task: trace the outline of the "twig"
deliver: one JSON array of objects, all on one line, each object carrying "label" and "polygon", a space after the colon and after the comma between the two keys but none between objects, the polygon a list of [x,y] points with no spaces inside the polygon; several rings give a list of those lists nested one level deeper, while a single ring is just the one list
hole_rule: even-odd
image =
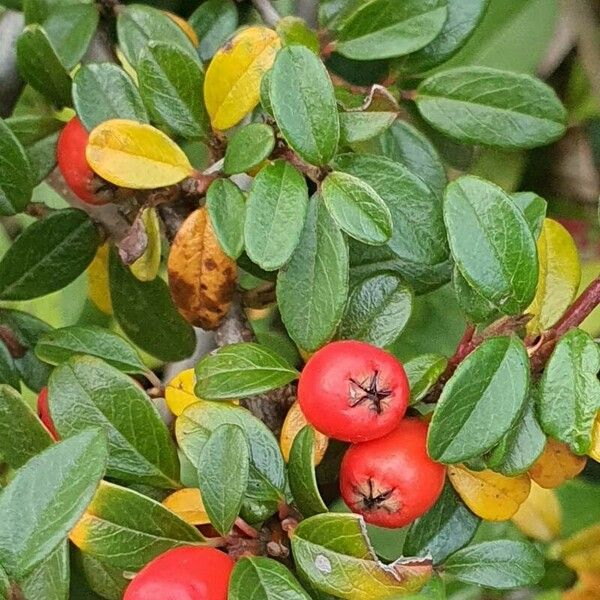
[{"label": "twig", "polygon": [[2,325],[0,328],[0,341],[4,343],[10,354],[15,359],[22,358],[27,353],[27,349],[18,339],[16,335],[9,327]]},{"label": "twig", "polygon": [[277,11],[273,6],[269,0],[251,0],[255,8],[259,13],[264,22],[269,26],[274,27],[279,21],[281,17]]},{"label": "twig", "polygon": [[312,28],[316,28],[318,24],[318,7],[319,3],[318,0],[297,0],[296,5],[296,14],[307,22],[308,26]]},{"label": "twig", "polygon": [[23,13],[18,12],[11,10],[7,10],[0,17],[0,117],[6,117],[10,115],[22,89],[24,83],[17,70],[16,57],[16,40],[22,31],[24,24]]}]

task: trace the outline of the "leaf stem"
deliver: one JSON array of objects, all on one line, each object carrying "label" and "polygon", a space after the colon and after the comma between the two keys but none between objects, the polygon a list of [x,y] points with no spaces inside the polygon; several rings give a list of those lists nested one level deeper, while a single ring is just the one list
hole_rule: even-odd
[{"label": "leaf stem", "polygon": [[254,6],[261,16],[261,17],[266,24],[273,27],[278,23],[281,18],[279,14],[269,0],[251,0]]}]

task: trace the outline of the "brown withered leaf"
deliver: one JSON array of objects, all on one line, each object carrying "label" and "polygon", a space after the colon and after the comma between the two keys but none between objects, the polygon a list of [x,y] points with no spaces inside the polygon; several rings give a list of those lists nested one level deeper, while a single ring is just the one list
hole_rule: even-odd
[{"label": "brown withered leaf", "polygon": [[208,216],[207,209],[203,207],[194,211],[184,222],[173,241],[168,261],[169,284],[173,300],[179,311],[192,325],[208,329],[216,329],[230,308],[236,284],[237,264],[223,252],[217,240]]}]

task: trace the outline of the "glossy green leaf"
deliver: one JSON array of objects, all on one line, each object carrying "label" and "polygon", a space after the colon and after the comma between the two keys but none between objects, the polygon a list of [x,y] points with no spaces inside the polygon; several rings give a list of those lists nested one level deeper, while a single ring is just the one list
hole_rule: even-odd
[{"label": "glossy green leaf", "polygon": [[92,63],[82,66],[77,72],[73,81],[73,102],[78,116],[89,132],[102,122],[115,118],[135,120],[144,123],[148,121],[147,113],[137,88],[129,76],[119,66],[109,63],[96,64]]},{"label": "glossy green leaf", "polygon": [[117,34],[120,48],[128,61],[136,69],[142,50],[151,42],[166,42],[176,46],[187,53],[190,57],[196,59],[197,55],[196,50],[185,33],[168,15],[154,7],[140,4],[130,4],[123,7],[119,12],[117,18]]},{"label": "glossy green leaf", "polygon": [[67,71],[60,61],[44,29],[38,25],[28,25],[17,41],[17,61],[20,73],[25,80],[38,92],[51,102],[60,107],[71,105],[71,79]]},{"label": "glossy green leaf", "polygon": [[225,154],[223,168],[223,172],[229,175],[246,172],[257,166],[265,160],[272,153],[275,143],[275,138],[274,133],[271,127],[262,123],[252,123],[240,129],[233,134],[229,140]]},{"label": "glossy green leaf", "polygon": [[360,340],[377,346],[384,347],[394,342],[401,333],[406,325],[411,314],[413,297],[411,290],[402,282],[401,278],[393,273],[385,272],[365,279],[353,288],[347,302],[345,311],[338,332],[340,338]]},{"label": "glossy green leaf", "polygon": [[103,428],[108,435],[109,453],[107,473],[116,479],[128,482],[143,483],[162,488],[178,488],[179,466],[175,447],[168,430],[157,410],[143,390],[130,378],[97,358],[88,356],[76,356],[56,368],[49,380],[48,388],[50,413],[54,424],[61,437],[67,437],[80,431],[92,423]]},{"label": "glossy green leaf", "polygon": [[6,385],[0,385],[0,454],[3,460],[13,469],[18,469],[30,459],[52,445],[53,441],[49,433],[30,407],[14,389]]},{"label": "glossy green leaf", "polygon": [[447,18],[440,32],[429,44],[417,51],[403,58],[398,62],[398,66],[404,73],[422,73],[446,61],[462,47],[473,33],[483,18],[489,4],[489,0],[447,0]]},{"label": "glossy green leaf", "polygon": [[560,339],[546,366],[539,388],[537,412],[544,432],[565,443],[577,454],[584,454],[590,449],[592,428],[596,413],[600,410],[600,383],[597,378],[597,374],[600,369],[600,352],[597,345],[589,334],[579,329],[573,329]]},{"label": "glossy green leaf", "polygon": [[415,404],[426,396],[436,382],[445,370],[447,365],[447,359],[441,355],[433,354],[423,354],[412,359],[404,363],[404,369],[408,378],[411,392],[410,405]]},{"label": "glossy green leaf", "polygon": [[464,314],[471,323],[489,323],[500,317],[502,313],[488,300],[481,295],[465,278],[455,264],[452,281],[458,303]]},{"label": "glossy green leaf", "polygon": [[302,515],[308,517],[328,511],[319,491],[314,467],[315,451],[315,431],[309,426],[305,426],[294,438],[290,452],[288,464],[289,484],[295,504]]},{"label": "glossy green leaf", "polygon": [[121,600],[128,584],[129,580],[125,579],[123,570],[102,562],[91,556],[78,551],[80,564],[87,582],[91,589],[99,595],[109,600]]},{"label": "glossy green leaf", "polygon": [[140,53],[137,68],[140,92],[145,105],[153,121],[163,126],[175,135],[186,139],[203,137],[210,130],[208,118],[201,91],[204,84],[204,75],[201,65],[186,52],[174,44],[151,41]]},{"label": "glossy green leaf", "polygon": [[188,407],[176,421],[176,435],[179,446],[193,464],[197,464],[205,443],[216,428],[224,424],[238,425],[245,433],[250,453],[250,465],[247,489],[242,508],[242,518],[251,523],[263,521],[277,511],[279,504],[284,497],[286,488],[286,476],[285,465],[277,441],[269,429],[246,409],[227,403],[199,402]]},{"label": "glossy green leaf", "polygon": [[440,564],[451,554],[465,546],[471,541],[481,520],[470,511],[462,502],[450,484],[446,483],[443,491],[437,502],[429,511],[410,526],[403,549],[403,554],[409,556],[431,556],[435,564]]},{"label": "glossy green leaf", "polygon": [[532,192],[518,192],[511,195],[511,198],[520,209],[529,225],[535,239],[537,240],[541,232],[546,215],[547,207],[547,203],[543,198]]},{"label": "glossy green leaf", "polygon": [[130,571],[138,571],[156,557],[170,549],[183,546],[204,545],[204,538],[197,529],[154,500],[135,491],[106,482],[102,482],[86,512],[71,532],[70,539],[79,549],[100,561]]},{"label": "glossy green leaf", "polygon": [[529,148],[549,144],[565,132],[566,111],[553,90],[542,82],[529,76],[481,67],[466,67],[441,72],[428,78],[418,87],[416,101],[420,113],[432,126],[449,136],[462,142],[509,148]]},{"label": "glossy green leaf", "polygon": [[329,212],[338,225],[350,236],[364,243],[372,245],[381,245],[390,239],[392,232],[392,219],[390,211],[385,203],[372,187],[355,176],[340,172],[333,172],[326,177],[321,186],[321,192],[323,200]]},{"label": "glossy green leaf", "polygon": [[447,17],[447,0],[408,0],[401,2],[394,0],[370,0],[363,3],[353,3],[356,7],[348,17],[344,19],[337,33],[336,51],[347,57],[359,60],[380,59],[408,54],[426,46],[440,33]]},{"label": "glossy green leaf", "polygon": [[508,589],[536,584],[544,574],[544,560],[542,554],[530,543],[505,540],[498,540],[477,544],[463,549],[454,554],[444,563],[444,571],[461,581],[495,589]]},{"label": "glossy green leaf", "polygon": [[98,430],[86,430],[79,434],[46,449],[21,468],[0,496],[0,561],[12,577],[19,579],[28,574],[42,561],[47,558],[78,521],[92,497],[104,473],[107,452],[105,436]]},{"label": "glossy green leaf", "polygon": [[215,54],[216,50],[222,46],[236,29],[238,24],[238,15],[235,3],[231,0],[208,0],[198,6],[189,18],[189,22],[199,38],[200,44],[198,50],[201,59],[206,62]]},{"label": "glossy green leaf", "polygon": [[427,559],[400,559],[389,565],[385,565],[378,561],[366,535],[364,521],[358,515],[326,513],[314,516],[300,522],[296,528],[292,537],[292,550],[296,565],[300,573],[310,581],[319,591],[349,600],[359,600],[363,598],[385,598],[396,594],[400,595],[420,590],[432,574],[431,560]]},{"label": "glossy green leaf", "polygon": [[8,328],[15,337],[19,345],[18,357],[14,359],[15,367],[26,386],[38,393],[46,383],[50,374],[51,368],[36,357],[34,350],[40,336],[52,329],[47,323],[27,313],[15,310],[0,309],[0,325]]},{"label": "glossy green leaf", "polygon": [[455,464],[481,455],[495,446],[515,423],[522,411],[529,389],[529,360],[523,343],[517,337],[495,337],[485,341],[463,361],[444,387],[430,425],[428,440],[428,452],[434,460],[448,464]]},{"label": "glossy green leaf", "polygon": [[16,300],[35,298],[63,288],[77,278],[89,266],[100,244],[100,236],[95,225],[85,212],[73,209],[65,209],[34,223],[23,232],[4,255],[0,264],[0,298]]},{"label": "glossy green leaf", "polygon": [[342,143],[351,145],[368,140],[381,134],[390,127],[398,115],[394,112],[390,112],[348,111],[339,113],[340,125],[340,139]]},{"label": "glossy green leaf", "polygon": [[202,496],[203,503],[212,525],[220,534],[225,535],[230,531],[239,514],[248,484],[250,455],[244,432],[238,425],[224,424],[216,428],[205,443],[198,462],[198,470],[199,486]]},{"label": "glossy green leaf", "polygon": [[490,183],[472,176],[465,176],[451,183],[447,188],[444,206],[444,217],[448,232],[448,237],[453,256],[461,273],[472,288],[499,311],[505,314],[517,314],[526,308],[533,299],[536,289],[539,269],[535,241],[522,212],[501,189]]},{"label": "glossy green leaf", "polygon": [[22,144],[9,127],[7,122],[0,118],[0,155],[4,158],[0,164],[0,214],[5,216],[12,215],[23,210],[31,198],[35,177],[30,160]]},{"label": "glossy green leaf", "polygon": [[236,260],[241,254],[244,248],[244,225],[246,217],[246,202],[244,196],[238,187],[228,179],[219,178],[211,184],[207,192],[206,201],[207,208],[215,234],[224,252]]},{"label": "glossy green leaf", "polygon": [[442,198],[438,195],[420,178],[403,165],[385,157],[372,155],[346,154],[336,157],[335,169],[354,175],[369,184],[387,205],[392,215],[393,229],[388,245],[395,255],[395,268],[407,281],[415,286],[419,292],[434,288],[449,280],[450,276],[449,249],[442,214]]},{"label": "glossy green leaf", "polygon": [[114,250],[110,257],[109,267],[111,298],[115,317],[129,339],[143,350],[164,361],[175,361],[184,359],[192,354],[197,343],[193,328],[181,316],[174,306],[167,285],[160,277],[148,282],[140,282],[123,264]]},{"label": "glossy green leaf", "polygon": [[110,365],[125,373],[146,373],[147,369],[136,351],[120,336],[106,329],[92,325],[80,326],[76,325],[50,331],[42,336],[39,340],[36,347],[36,355],[42,360],[53,365],[58,365],[77,355],[90,355],[101,359]]},{"label": "glossy green leaf", "polygon": [[288,569],[281,563],[267,557],[254,556],[241,558],[236,564],[232,573],[228,590],[228,600],[247,600],[249,591],[252,590],[251,594],[254,600],[310,600],[311,598]]},{"label": "glossy green leaf", "polygon": [[285,46],[277,55],[270,78],[270,99],[274,115],[282,134],[287,142],[303,159],[312,164],[323,165],[331,160],[337,148],[339,137],[339,120],[333,86],[324,65],[314,53],[304,46]]},{"label": "glossy green leaf", "polygon": [[255,343],[240,343],[226,345],[212,354],[207,355],[200,360],[196,366],[196,394],[203,399],[214,400],[236,398],[258,394],[286,385],[298,377],[298,372],[281,357],[268,348]]},{"label": "glossy green leaf", "polygon": [[52,553],[17,583],[25,600],[37,600],[42,598],[56,600],[69,600],[69,583],[70,573],[68,540],[63,540]]},{"label": "glossy green leaf", "polygon": [[291,338],[302,348],[308,351],[315,350],[331,339],[342,317],[348,291],[348,251],[346,241],[318,197],[314,197],[309,204],[307,219],[298,245],[290,261],[279,273],[277,284],[277,297],[282,319]]},{"label": "glossy green leaf", "polygon": [[308,190],[306,182],[301,173],[287,161],[278,160],[262,169],[254,180],[248,196],[244,234],[246,251],[251,260],[262,268],[269,271],[279,269],[289,260],[299,242],[306,217],[308,205]]},{"label": "glossy green leaf", "polygon": [[20,390],[20,378],[14,359],[6,345],[2,342],[0,342],[0,384],[7,384],[16,390]]}]

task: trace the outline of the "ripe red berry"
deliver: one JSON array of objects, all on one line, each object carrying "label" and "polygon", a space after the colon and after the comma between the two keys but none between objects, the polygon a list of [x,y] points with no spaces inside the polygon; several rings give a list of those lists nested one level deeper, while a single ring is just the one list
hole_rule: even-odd
[{"label": "ripe red berry", "polygon": [[93,183],[95,175],[89,166],[86,159],[86,147],[89,135],[79,119],[75,117],[69,121],[60,134],[57,145],[57,160],[59,169],[65,181],[71,190],[84,202],[97,205],[105,204],[106,200],[99,198],[94,192]]},{"label": "ripe red berry", "polygon": [[48,391],[45,386],[39,393],[37,401],[37,411],[40,419],[55,440],[59,440],[59,436],[55,428],[49,412],[48,397]]},{"label": "ripe red berry", "polygon": [[347,451],[341,464],[340,483],[342,497],[352,511],[363,515],[368,523],[384,527],[395,528],[405,526],[428,511],[435,503],[441,493],[446,475],[444,466],[430,459],[426,451],[427,424],[415,419],[404,419],[398,428],[383,438],[351,446]]},{"label": "ripe red berry", "polygon": [[123,600],[227,600],[229,580],[235,562],[226,554],[213,548],[201,547],[183,547],[167,551],[146,565],[135,577],[127,588]]},{"label": "ripe red berry", "polygon": [[300,377],[298,391],[298,398],[302,411],[309,423],[322,433],[330,437],[349,442],[365,441],[384,436],[397,426],[405,414],[409,399],[409,384],[402,365],[390,354],[372,345],[356,341],[337,341],[329,344],[315,353],[306,364]]}]

